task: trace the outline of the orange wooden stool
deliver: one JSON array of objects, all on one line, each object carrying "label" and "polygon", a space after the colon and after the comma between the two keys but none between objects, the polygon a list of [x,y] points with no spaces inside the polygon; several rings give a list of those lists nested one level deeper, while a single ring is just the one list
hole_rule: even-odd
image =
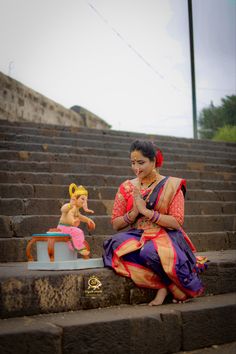
[{"label": "orange wooden stool", "polygon": [[[47,248],[48,250],[48,255],[50,259],[50,262],[54,262],[54,250],[55,242],[68,242],[71,240],[71,236],[68,234],[64,234],[54,233],[56,234],[51,233],[50,235],[46,233],[47,234],[34,234],[33,233],[32,238],[28,243],[26,249],[26,254],[29,262],[30,261],[34,261],[31,251],[32,245],[37,242],[47,242],[48,246]],[[90,247],[87,241],[84,241],[85,246],[88,252],[90,253]],[[82,257],[85,259],[88,259],[89,257],[90,256],[86,255]]]}]

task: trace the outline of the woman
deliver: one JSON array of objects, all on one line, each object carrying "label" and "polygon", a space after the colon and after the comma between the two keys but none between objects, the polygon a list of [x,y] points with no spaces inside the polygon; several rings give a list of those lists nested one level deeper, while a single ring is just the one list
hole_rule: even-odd
[{"label": "woman", "polygon": [[199,265],[192,251],[196,251],[192,243],[181,227],[184,220],[184,197],[186,189],[186,181],[179,178],[162,176],[159,172],[163,159],[161,151],[156,149],[151,142],[137,140],[132,143],[130,149],[131,165],[136,178],[123,182],[120,186],[115,198],[112,216],[113,227],[117,232],[129,226],[129,230],[116,234],[110,239],[104,242],[104,265],[113,268],[118,274],[129,277],[134,281],[137,286],[157,289],[157,293],[150,305],[161,305],[169,292],[173,294],[174,300],[182,302],[191,297],[199,296],[203,291],[203,287],[198,275]]}]

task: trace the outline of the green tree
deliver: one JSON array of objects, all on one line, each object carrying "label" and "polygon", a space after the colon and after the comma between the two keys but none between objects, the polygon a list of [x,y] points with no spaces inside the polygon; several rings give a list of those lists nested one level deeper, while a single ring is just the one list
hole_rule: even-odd
[{"label": "green tree", "polygon": [[223,127],[227,125],[228,126],[236,126],[236,95],[230,95],[232,96],[227,96],[221,100],[222,104],[216,108],[212,102],[208,108],[203,108],[199,116],[199,124],[200,130],[199,128],[200,137],[204,139],[212,139],[218,131],[218,129]]},{"label": "green tree", "polygon": [[219,128],[216,134],[214,135],[213,140],[216,141],[234,142],[236,143],[236,124],[235,126],[231,126],[227,125],[226,126]]}]

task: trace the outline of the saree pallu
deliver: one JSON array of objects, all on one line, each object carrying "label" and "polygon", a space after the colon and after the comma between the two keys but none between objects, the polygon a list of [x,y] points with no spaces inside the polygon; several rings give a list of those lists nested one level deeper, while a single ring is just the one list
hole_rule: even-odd
[{"label": "saree pallu", "polygon": [[[183,301],[190,297],[195,297],[201,295],[204,290],[202,283],[199,277],[199,269],[197,260],[193,252],[195,249],[192,243],[182,228],[178,230],[172,230],[164,228],[152,223],[146,217],[139,217],[132,229],[117,234],[104,242],[104,253],[103,258],[105,266],[112,268],[119,274],[131,278],[137,286],[141,287],[157,289],[165,287],[169,289],[175,299]],[[154,209],[164,214],[167,214],[168,208],[177,192],[181,189],[185,192],[185,181],[183,180],[171,177],[165,177],[154,189],[148,197],[147,206],[150,209]]]}]

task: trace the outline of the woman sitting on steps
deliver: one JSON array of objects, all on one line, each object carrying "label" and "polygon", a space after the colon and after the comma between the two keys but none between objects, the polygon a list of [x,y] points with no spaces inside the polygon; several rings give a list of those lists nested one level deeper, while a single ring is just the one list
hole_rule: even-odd
[{"label": "woman sitting on steps", "polygon": [[162,153],[150,142],[135,140],[130,148],[131,165],[136,178],[124,181],[120,186],[116,195],[112,215],[113,228],[117,231],[130,227],[127,231],[120,232],[104,242],[104,265],[112,268],[119,274],[131,278],[137,286],[142,287],[157,289],[157,294],[149,305],[161,305],[169,292],[172,293],[174,301],[182,302],[189,298],[198,296],[203,293],[203,286],[198,275],[199,268],[204,268],[204,259],[199,263],[193,253],[195,249],[192,243],[181,227],[184,221],[184,197],[186,189],[186,180],[173,177],[166,177],[158,173],[163,161]]}]

